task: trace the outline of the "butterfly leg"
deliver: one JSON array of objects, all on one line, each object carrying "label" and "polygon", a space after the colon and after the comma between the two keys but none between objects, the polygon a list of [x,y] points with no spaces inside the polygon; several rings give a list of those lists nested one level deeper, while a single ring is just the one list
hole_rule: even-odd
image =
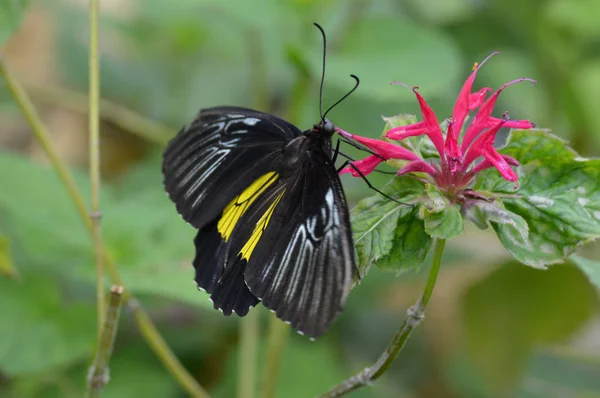
[{"label": "butterfly leg", "polygon": [[[338,138],[336,145],[333,156],[332,161],[334,165],[337,159],[338,154],[339,154],[340,141]],[[342,155],[344,156],[343,153]]]},{"label": "butterfly leg", "polygon": [[351,162],[347,160],[344,163],[338,170],[338,174],[344,167],[349,166],[353,168],[365,182],[368,186],[371,189],[385,197],[390,200],[397,203],[410,206],[414,206],[413,205],[399,201],[395,199],[384,193],[372,185],[363,173]]}]

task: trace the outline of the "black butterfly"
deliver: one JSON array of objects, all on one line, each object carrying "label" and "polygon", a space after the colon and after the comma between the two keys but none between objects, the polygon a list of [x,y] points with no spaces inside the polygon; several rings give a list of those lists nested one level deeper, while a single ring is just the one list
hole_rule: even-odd
[{"label": "black butterfly", "polygon": [[355,267],[354,252],[347,204],[334,162],[332,148],[333,124],[323,117],[313,128],[303,132],[293,125],[275,116],[242,107],[217,107],[204,110],[168,144],[163,157],[163,169],[165,189],[182,217],[199,231],[195,239],[196,253],[194,263],[196,284],[210,294],[215,307],[227,315],[233,313],[243,317],[260,301],[281,319],[288,322],[299,331],[312,337],[321,335],[341,310],[351,287]]},{"label": "black butterfly", "polygon": [[195,278],[198,287],[210,293],[215,307],[228,316],[233,312],[243,317],[259,301],[298,330],[313,337],[321,335],[342,308],[350,288],[355,267],[353,245],[347,204],[332,157],[331,139],[335,128],[327,119],[305,132],[278,117],[249,109],[236,107],[218,107],[203,110],[192,124],[184,128],[169,144],[164,154],[163,167],[165,188],[183,218],[199,230],[196,237]]}]

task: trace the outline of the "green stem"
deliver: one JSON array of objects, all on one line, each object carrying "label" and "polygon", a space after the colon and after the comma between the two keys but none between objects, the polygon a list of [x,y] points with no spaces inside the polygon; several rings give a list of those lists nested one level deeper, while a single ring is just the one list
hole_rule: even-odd
[{"label": "green stem", "polygon": [[12,94],[31,127],[36,138],[49,159],[68,192],[78,213],[82,216],[82,220],[87,230],[91,230],[91,221],[83,198],[78,191],[74,180],[67,167],[62,161],[55,149],[52,143],[50,134],[42,122],[33,105],[29,97],[17,80],[10,72],[0,57],[0,76],[2,76],[8,89]]},{"label": "green stem", "polygon": [[113,285],[110,292],[109,304],[108,309],[102,329],[99,341],[99,345],[94,362],[91,368],[88,377],[88,388],[86,393],[86,397],[100,397],[102,390],[109,380],[109,365],[113,350],[114,342],[117,332],[123,292],[123,288],[120,286]]},{"label": "green stem", "polygon": [[240,333],[240,357],[238,365],[238,373],[237,398],[254,398],[256,386],[255,382],[256,378],[258,342],[260,333],[259,322],[259,312],[257,308],[248,313],[246,317],[241,320]]},{"label": "green stem", "polygon": [[340,383],[320,397],[323,398],[338,397],[355,390],[370,384],[384,374],[393,362],[400,352],[413,331],[424,318],[424,314],[431,297],[439,272],[445,243],[445,239],[436,239],[431,268],[428,277],[427,282],[422,295],[415,305],[407,310],[407,314],[401,326],[388,345],[386,349],[372,366],[364,368],[362,371]]},{"label": "green stem", "polygon": [[106,312],[105,305],[104,274],[104,255],[101,242],[100,182],[100,159],[99,124],[99,46],[98,42],[99,6],[99,0],[90,0],[89,63],[89,164],[91,188],[91,206],[90,217],[92,225],[92,236],[96,268],[96,290],[98,325],[98,335],[101,339],[104,320],[104,316]]},{"label": "green stem", "polygon": [[[72,176],[66,165],[58,155],[52,143],[50,134],[32,105],[30,98],[0,58],[0,73],[18,105],[24,114],[41,146],[48,156],[54,169],[65,186],[72,201],[88,233],[92,237],[92,224],[82,196],[75,184]],[[208,395],[177,359],[164,340],[146,313],[134,297],[130,296],[126,288],[122,298],[131,308],[141,333],[157,356],[172,375],[189,394],[194,397],[208,397]],[[115,264],[111,257],[106,254],[104,266],[113,284],[123,286]],[[100,242],[103,247],[103,252],[107,253],[104,244],[100,236]]]},{"label": "green stem", "polygon": [[[256,393],[257,361],[258,344],[260,335],[259,320],[259,313],[258,309],[253,309],[246,317],[241,320],[240,327],[240,354],[238,366],[237,397],[242,398],[254,398]],[[260,33],[251,27],[246,32],[246,37],[248,41],[249,56],[251,68],[251,73],[252,91],[254,94],[254,107],[259,110],[268,111],[269,101],[268,78],[264,58],[264,53]]]},{"label": "green stem", "polygon": [[275,396],[278,378],[286,342],[289,335],[289,329],[288,325],[276,317],[274,313],[270,316],[269,326],[266,364],[263,369],[263,373],[261,383],[260,398],[271,398]]}]

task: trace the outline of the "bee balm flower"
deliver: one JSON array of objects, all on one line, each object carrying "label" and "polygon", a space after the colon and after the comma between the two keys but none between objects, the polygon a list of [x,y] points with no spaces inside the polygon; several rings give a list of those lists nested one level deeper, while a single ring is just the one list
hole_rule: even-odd
[{"label": "bee balm flower", "polygon": [[[493,91],[488,87],[472,93],[473,82],[479,69],[495,52],[480,64],[475,65],[473,71],[464,84],[458,96],[451,116],[448,120],[445,135],[435,114],[418,91],[418,87],[412,87],[420,106],[423,121],[404,126],[392,128],[385,133],[386,138],[400,141],[408,137],[426,135],[431,141],[439,154],[439,162],[432,162],[424,160],[405,147],[386,141],[362,137],[337,129],[338,133],[362,144],[372,150],[375,154],[354,162],[340,172],[359,176],[357,169],[364,175],[371,173],[379,163],[392,159],[408,160],[407,164],[398,171],[398,175],[415,172],[425,173],[431,176],[439,188],[451,194],[463,190],[478,172],[488,168],[495,167],[505,180],[516,182],[518,178],[511,166],[517,166],[518,162],[512,157],[500,154],[493,146],[496,135],[500,128],[530,129],[536,125],[528,120],[509,120],[506,113],[500,118],[492,116],[492,111],[501,92],[509,86],[522,81],[529,81],[535,84],[534,80],[527,78],[516,79],[503,85],[486,99],[487,94]],[[474,116],[459,139],[469,112],[475,112]]]}]

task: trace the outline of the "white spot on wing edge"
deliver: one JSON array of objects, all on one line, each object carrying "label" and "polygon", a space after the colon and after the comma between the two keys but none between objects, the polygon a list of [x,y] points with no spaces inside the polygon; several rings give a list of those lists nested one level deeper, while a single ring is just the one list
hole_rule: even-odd
[{"label": "white spot on wing edge", "polygon": [[253,126],[260,122],[260,119],[256,118],[248,117],[241,121],[245,124],[249,126]]}]

